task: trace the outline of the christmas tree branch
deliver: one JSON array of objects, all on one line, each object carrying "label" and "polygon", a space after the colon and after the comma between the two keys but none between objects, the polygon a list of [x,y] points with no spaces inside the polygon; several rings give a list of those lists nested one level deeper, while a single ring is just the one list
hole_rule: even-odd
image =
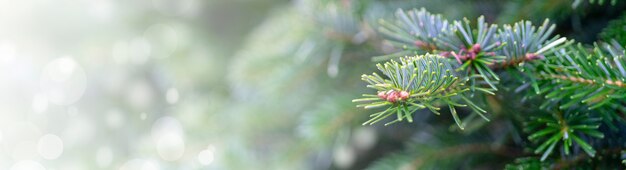
[{"label": "christmas tree branch", "polygon": [[[487,112],[476,105],[467,97],[465,93],[470,90],[466,83],[470,78],[455,71],[453,63],[443,57],[438,55],[427,54],[425,55],[403,58],[398,62],[392,60],[383,64],[377,64],[378,69],[383,73],[384,77],[374,73],[371,75],[363,75],[362,79],[369,83],[368,87],[378,90],[377,95],[364,95],[365,98],[352,100],[355,102],[368,102],[370,103],[357,105],[366,109],[388,107],[383,111],[370,115],[371,119],[363,124],[373,124],[382,120],[392,115],[397,115],[396,119],[384,125],[386,125],[405,120],[413,122],[412,113],[419,109],[428,109],[439,116],[441,108],[436,103],[443,103],[447,105],[457,125],[462,129],[464,128],[460,119],[454,107],[469,107],[486,120],[489,120],[482,114]],[[484,93],[493,94],[492,89],[480,88],[478,86],[477,90]]]}]

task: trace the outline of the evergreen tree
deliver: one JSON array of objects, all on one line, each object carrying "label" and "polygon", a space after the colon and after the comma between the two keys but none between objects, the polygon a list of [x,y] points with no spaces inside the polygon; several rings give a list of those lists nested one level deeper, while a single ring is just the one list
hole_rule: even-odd
[{"label": "evergreen tree", "polygon": [[[615,1],[556,0],[552,1],[498,1],[484,0],[464,1],[446,0],[436,1],[309,1],[303,0],[277,10],[251,37],[232,68],[230,82],[235,85],[240,102],[258,101],[261,108],[277,112],[270,115],[287,119],[282,124],[261,129],[278,133],[284,127],[296,127],[297,137],[269,147],[280,154],[276,157],[259,159],[268,162],[271,167],[300,168],[311,165],[315,169],[599,169],[622,169],[625,130],[626,64],[623,38],[626,33],[621,15],[626,3]],[[278,101],[289,108],[271,104]],[[358,108],[349,103],[351,97]]]}]

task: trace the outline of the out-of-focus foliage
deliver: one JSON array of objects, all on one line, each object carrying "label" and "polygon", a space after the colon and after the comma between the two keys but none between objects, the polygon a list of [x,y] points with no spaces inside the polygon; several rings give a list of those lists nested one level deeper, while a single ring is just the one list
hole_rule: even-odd
[{"label": "out-of-focus foliage", "polygon": [[626,44],[626,34],[623,33],[626,32],[626,13],[625,13],[620,17],[615,19],[609,22],[607,26],[602,31],[599,35],[599,37],[603,40],[608,42],[612,40],[616,41],[620,44]]}]

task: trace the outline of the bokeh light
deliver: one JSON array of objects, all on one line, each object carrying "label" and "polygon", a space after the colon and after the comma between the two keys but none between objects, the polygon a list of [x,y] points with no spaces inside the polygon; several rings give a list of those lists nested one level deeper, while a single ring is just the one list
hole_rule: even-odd
[{"label": "bokeh light", "polygon": [[63,152],[63,141],[58,136],[51,134],[46,134],[39,139],[38,144],[38,152],[39,154],[42,158],[52,160],[58,158]]}]

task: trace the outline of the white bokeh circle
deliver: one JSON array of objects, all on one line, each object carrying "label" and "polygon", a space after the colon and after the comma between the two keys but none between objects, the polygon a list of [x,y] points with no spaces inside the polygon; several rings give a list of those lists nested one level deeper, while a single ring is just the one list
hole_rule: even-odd
[{"label": "white bokeh circle", "polygon": [[157,152],[162,159],[168,161],[175,161],[181,158],[185,151],[185,147],[184,134],[183,129],[179,121],[175,118],[166,116],[159,119],[153,124],[152,131],[152,140],[156,146]]},{"label": "white bokeh circle", "polygon": [[41,91],[46,95],[47,100],[51,103],[59,105],[70,105],[78,101],[84,93],[86,88],[86,74],[83,68],[71,57],[61,57],[49,62],[43,69],[40,82]]},{"label": "white bokeh circle", "polygon": [[178,102],[180,95],[177,89],[175,88],[171,88],[167,90],[166,95],[166,101],[170,104],[174,104]]},{"label": "white bokeh circle", "polygon": [[17,162],[11,166],[10,170],[45,170],[46,168],[41,164],[35,161],[29,160],[23,160]]},{"label": "white bokeh circle", "polygon": [[156,145],[157,151],[158,153],[161,158],[167,161],[175,161],[179,159],[183,156],[185,148],[185,144],[184,141],[181,136],[176,135],[172,134],[170,134],[162,137],[157,141]]},{"label": "white bokeh circle", "polygon": [[60,137],[57,136],[52,134],[46,134],[39,139],[38,146],[38,152],[44,159],[53,160],[58,158],[63,152],[63,142]]},{"label": "white bokeh circle", "polygon": [[204,150],[203,150],[199,153],[197,158],[200,164],[206,166],[211,164],[214,160],[215,159],[214,150],[210,149],[206,149]]}]

